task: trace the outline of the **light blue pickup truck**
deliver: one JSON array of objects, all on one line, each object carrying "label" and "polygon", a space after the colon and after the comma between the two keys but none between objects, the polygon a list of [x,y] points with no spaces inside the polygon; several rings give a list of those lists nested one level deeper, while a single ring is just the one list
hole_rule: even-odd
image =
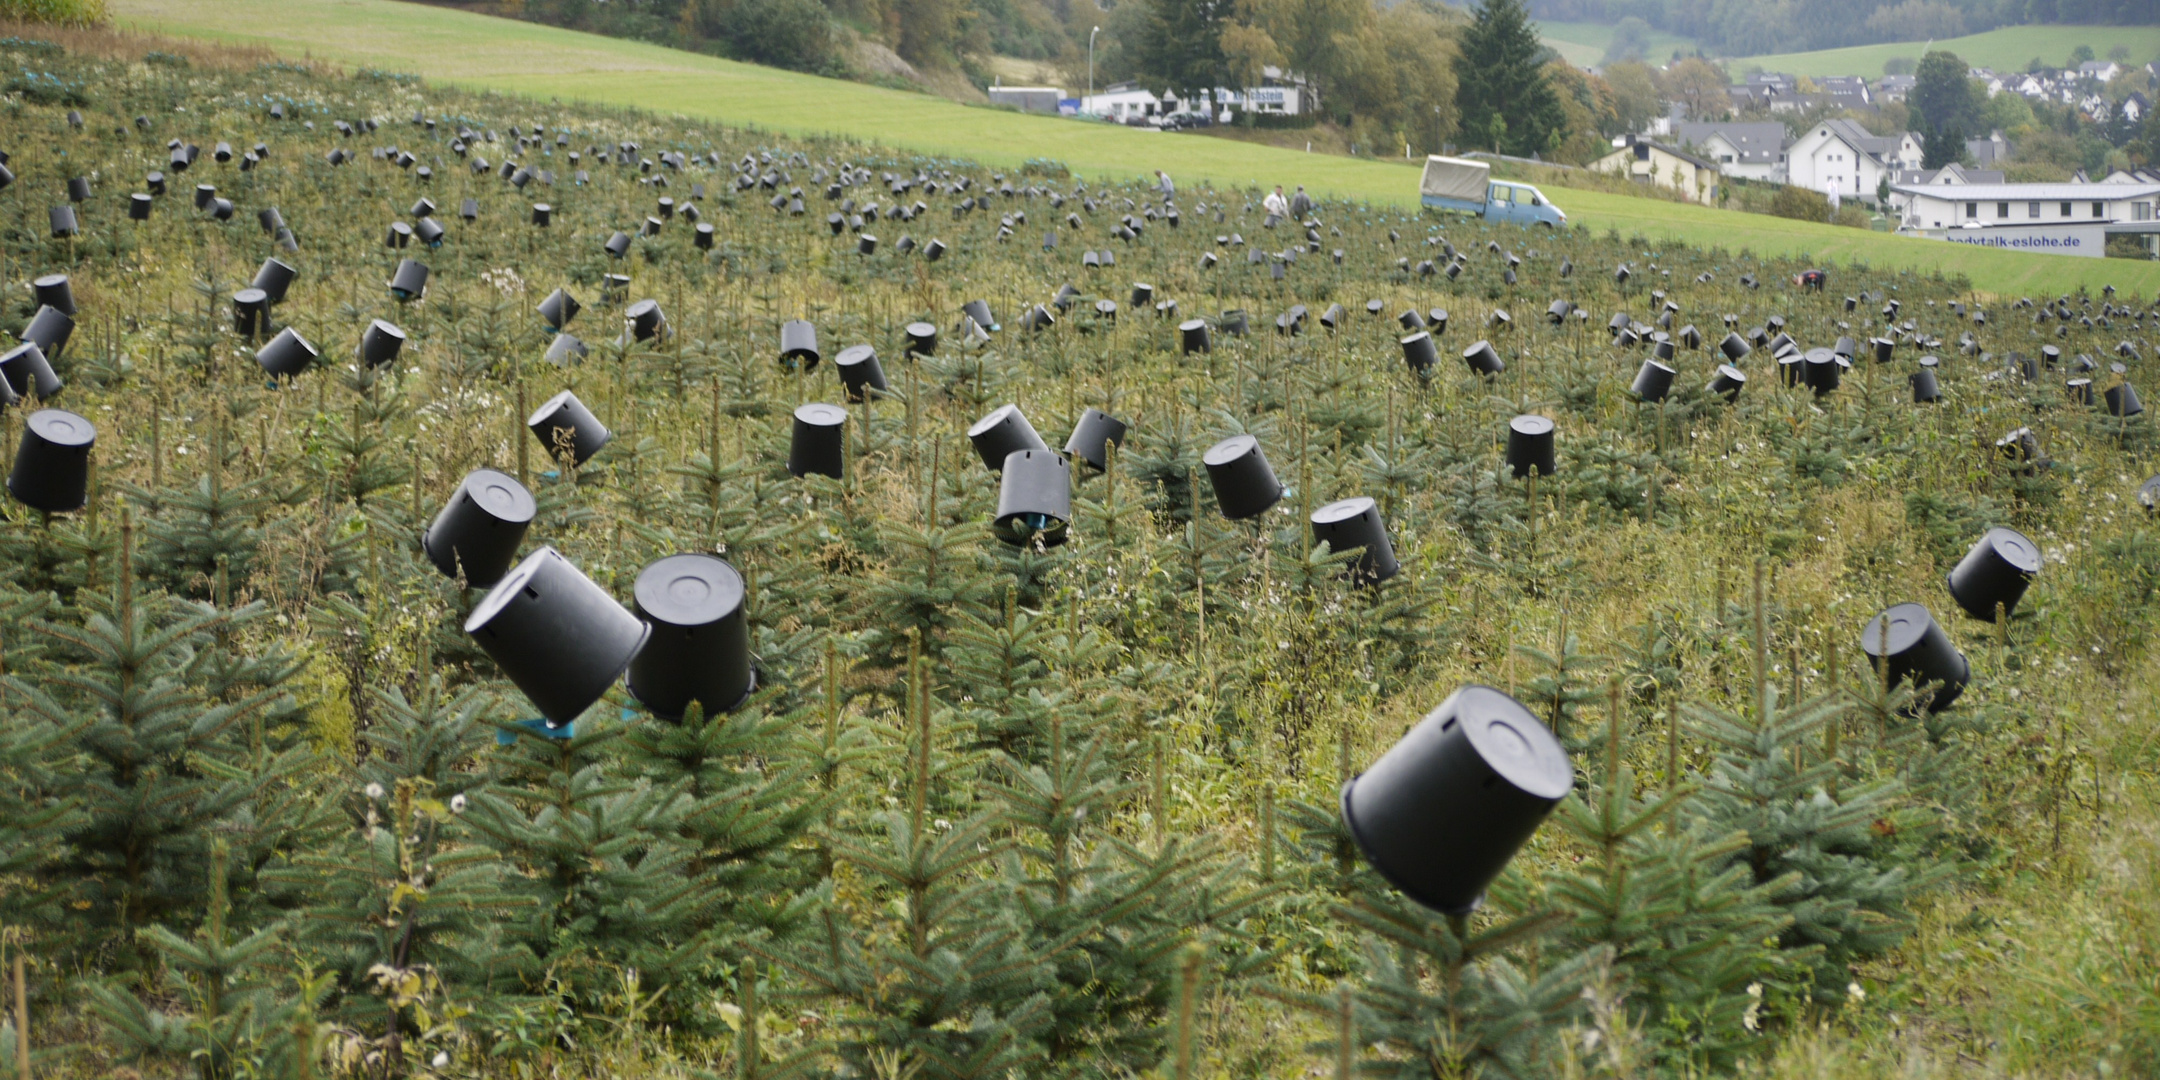
[{"label": "light blue pickup truck", "polygon": [[1556,228],[1565,226],[1567,216],[1533,185],[1511,181],[1490,181],[1490,166],[1485,162],[1433,155],[1428,157],[1421,181],[1421,204],[1427,207],[1481,216],[1484,220]]}]

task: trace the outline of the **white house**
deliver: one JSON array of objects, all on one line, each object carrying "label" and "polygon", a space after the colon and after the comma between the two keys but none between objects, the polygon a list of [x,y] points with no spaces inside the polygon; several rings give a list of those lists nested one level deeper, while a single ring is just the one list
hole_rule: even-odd
[{"label": "white house", "polygon": [[1787,149],[1787,183],[1827,194],[1834,191],[1846,198],[1873,200],[1880,181],[1901,169],[1919,168],[1924,158],[1919,138],[1910,132],[1891,137],[1876,137],[1851,121],[1839,119],[1820,122],[1798,138]]},{"label": "white house", "polygon": [[2160,200],[2160,183],[2007,183],[2003,184],[1899,185],[1892,189],[1893,204],[1899,207],[1903,227],[1930,232],[1962,228],[2155,221],[2155,203]]},{"label": "white house", "polygon": [[1106,88],[1102,92],[1081,97],[1080,111],[1081,115],[1102,117],[1118,123],[1162,113],[1163,99],[1134,83],[1119,83]]},{"label": "white house", "polygon": [[1674,141],[1716,164],[1720,172],[1727,177],[1781,182],[1785,180],[1788,137],[1784,124],[1777,122],[1681,122],[1671,125]]},{"label": "white house", "polygon": [[2123,71],[2117,62],[2110,60],[2083,61],[2078,67],[2078,76],[2104,83],[2113,79]]},{"label": "white house", "polygon": [[1082,97],[1078,113],[1124,123],[1142,122],[1149,117],[1167,117],[1180,114],[1200,114],[1225,122],[1231,119],[1231,110],[1249,110],[1259,114],[1296,115],[1310,112],[1317,107],[1317,95],[1305,77],[1270,66],[1265,68],[1260,84],[1240,91],[1219,87],[1182,100],[1173,93],[1158,96],[1134,82],[1117,83],[1096,94]]}]

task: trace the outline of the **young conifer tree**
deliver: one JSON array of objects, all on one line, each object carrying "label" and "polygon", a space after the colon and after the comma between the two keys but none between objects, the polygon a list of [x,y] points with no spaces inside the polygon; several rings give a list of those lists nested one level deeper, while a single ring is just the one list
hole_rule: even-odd
[{"label": "young conifer tree", "polygon": [[687,985],[704,960],[696,925],[702,890],[687,872],[693,854],[683,835],[684,800],[672,789],[637,776],[624,760],[623,740],[638,721],[617,721],[612,703],[603,702],[584,716],[573,733],[557,739],[519,730],[511,746],[499,746],[486,757],[487,784],[472,795],[465,819],[514,871],[514,890],[531,905],[528,916],[509,931],[509,942],[529,949],[555,990],[578,1009],[597,1008],[603,996],[619,989],[623,971],[635,968],[650,985]]},{"label": "young conifer tree", "polygon": [[[797,897],[815,884],[820,869],[816,851],[800,841],[828,813],[837,793],[815,783],[820,760],[802,754],[803,746],[794,733],[811,725],[818,710],[806,707],[780,715],[767,707],[776,697],[763,695],[737,711],[707,717],[699,703],[692,702],[679,722],[644,716],[631,727],[623,742],[624,767],[675,798],[676,839],[687,851],[681,871],[692,887],[687,931],[700,936],[704,947],[739,965],[746,958],[745,944],[755,937],[793,934],[807,916]],[[695,981],[681,985],[681,993],[656,1003],[662,1017],[678,1028],[697,1026],[708,1013]]]},{"label": "young conifer tree", "polygon": [[863,879],[867,892],[860,904],[843,904],[824,886],[817,920],[798,941],[755,944],[754,952],[791,973],[802,997],[839,1007],[832,1047],[850,1067],[868,1075],[880,1054],[915,1070],[925,1080],[989,1080],[1036,1067],[1044,1052],[1039,1040],[1051,1020],[1049,963],[1029,948],[1028,929],[997,896],[1002,887],[980,871],[1012,845],[998,836],[1003,821],[994,809],[977,807],[964,786],[980,767],[980,755],[960,748],[951,710],[937,708],[920,642],[911,638],[900,740],[906,756],[900,777],[901,804],[832,839],[833,857]]},{"label": "young conifer tree", "polygon": [[1779,884],[1769,895],[1788,923],[1777,940],[1811,980],[1802,990],[1823,1001],[1845,998],[1853,962],[1893,948],[1911,928],[1907,899],[1940,874],[1931,864],[1904,859],[1898,843],[1878,826],[1898,819],[1907,793],[1896,777],[1848,781],[1835,738],[1825,742],[1851,712],[1850,699],[1842,688],[1793,705],[1784,705],[1769,673],[1768,628],[1760,570],[1755,583],[1754,672],[1751,707],[1745,714],[1693,703],[1686,711],[1697,732],[1713,744],[1715,756],[1693,815],[1713,836],[1744,832],[1749,842],[1732,857],[1760,885]]},{"label": "young conifer tree", "polygon": [[1169,841],[1149,849],[1099,828],[1138,785],[1120,779],[1110,760],[1112,743],[1101,732],[1071,731],[1061,711],[1048,718],[1041,761],[1030,763],[999,754],[1005,780],[988,787],[1018,843],[1002,859],[1007,904],[1028,930],[1028,949],[1050,964],[1054,980],[1047,989],[1050,1018],[1040,1038],[1049,1056],[1037,1069],[1045,1076],[1085,1075],[1108,1066],[1142,1071],[1163,1057],[1183,946],[1201,940],[1221,951],[1234,974],[1249,972],[1262,955],[1239,931],[1266,891],[1245,887],[1246,867],[1222,854],[1211,841]]},{"label": "young conifer tree", "polygon": [[228,582],[243,580],[253,572],[263,544],[262,516],[279,500],[266,475],[242,480],[233,475],[239,452],[230,436],[230,422],[220,407],[211,418],[201,472],[189,484],[160,491],[129,489],[128,496],[148,514],[142,522],[141,555],[145,572],[174,594],[210,599],[221,568]]},{"label": "young conifer tree", "polygon": [[1770,901],[1771,894],[1797,883],[1797,874],[1762,885],[1730,857],[1748,841],[1744,835],[1714,836],[1702,822],[1687,820],[1697,785],[1669,780],[1662,792],[1638,795],[1637,774],[1626,761],[1622,694],[1616,681],[1609,691],[1607,723],[1594,784],[1559,807],[1556,823],[1588,849],[1588,858],[1559,870],[1548,886],[1554,899],[1573,916],[1567,937],[1578,947],[1608,947],[1617,1006],[1662,1062],[1674,1068],[1728,1067],[1752,1034],[1746,1019],[1753,998],[1746,988],[1774,974],[1773,951],[1764,945],[1790,922]]},{"label": "young conifer tree", "polygon": [[48,643],[56,666],[33,679],[9,675],[9,694],[22,710],[69,733],[78,764],[56,773],[46,797],[79,808],[63,866],[52,868],[77,883],[76,903],[89,905],[79,927],[87,938],[127,941],[137,929],[198,908],[204,895],[202,869],[214,824],[243,811],[267,789],[290,779],[303,764],[301,753],[258,755],[250,737],[255,719],[288,706],[280,682],[291,666],[274,665],[247,683],[206,686],[202,657],[208,650],[237,646],[237,634],[266,611],[260,602],[223,610],[140,589],[133,568],[133,528],[124,522],[111,593],[79,593],[77,620],[29,620],[26,627]]},{"label": "young conifer tree", "polygon": [[141,935],[163,963],[170,992],[188,1008],[179,1018],[150,1009],[138,994],[109,983],[91,988],[90,1007],[116,1042],[134,1057],[158,1055],[192,1060],[200,1080],[223,1080],[235,1076],[250,1052],[264,1049],[263,1043],[287,1040],[294,1000],[279,991],[278,954],[287,943],[281,927],[273,924],[239,936],[227,924],[233,908],[228,898],[228,850],[222,839],[212,841],[207,866],[208,896],[203,923],[195,935],[181,935],[161,924],[146,928]]}]

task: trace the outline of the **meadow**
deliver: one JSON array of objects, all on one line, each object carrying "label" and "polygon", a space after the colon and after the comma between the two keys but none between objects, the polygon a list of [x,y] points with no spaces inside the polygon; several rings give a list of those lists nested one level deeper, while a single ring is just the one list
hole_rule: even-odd
[{"label": "meadow", "polygon": [[[721,60],[642,44],[392,0],[124,0],[113,7],[122,25],[144,31],[267,50],[291,58],[420,75],[433,84],[505,92],[533,100],[633,107],[751,130],[878,143],[932,156],[955,156],[1012,169],[1032,159],[1054,160],[1093,180],[1131,181],[1165,168],[1181,183],[1304,185],[1317,195],[1406,210],[1415,203],[1416,170],[1402,162],[1308,154],[1205,136],[1178,135],[961,105],[945,99]],[[1571,189],[1554,197],[1581,227],[1738,248],[1769,256],[1839,260],[1888,269],[1917,269],[1963,276],[1982,293],[2004,296],[2104,287],[2160,292],[2160,264],[2027,256],[1734,212]]]},{"label": "meadow", "polygon": [[[1540,37],[1571,64],[1584,67],[1595,67],[1601,64],[1613,37],[1614,27],[1607,24],[1540,21],[1538,27]],[[1695,40],[1652,29],[1646,37],[1648,44],[1644,57],[1647,62],[1658,64],[1668,61],[1675,51],[1685,55],[1693,55],[1699,48]]]},{"label": "meadow", "polygon": [[[2075,1077],[2160,1071],[2160,807],[2154,423],[2123,396],[2151,386],[2160,296],[2143,286],[1983,298],[1942,272],[1818,263],[1590,228],[1541,233],[1324,198],[1304,221],[1266,219],[1255,186],[1183,182],[1173,203],[1141,184],[630,110],[525,99],[108,35],[2,39],[0,265],[6,352],[0,536],[0,1077],[1271,1077]],[[1422,907],[1382,874],[1339,809],[1404,737],[1470,694],[1567,755],[1505,870],[1448,877],[1482,902]],[[734,599],[707,652],[729,691],[663,704],[644,633],[688,647],[652,574],[686,556]],[[1999,528],[2030,545],[2030,589],[1955,600],[1944,577]],[[1483,839],[1509,792],[1484,782],[1429,785],[1462,810],[1391,837],[1416,849]],[[1915,676],[1862,628],[1900,602],[1924,606],[1943,649]],[[537,630],[501,613],[559,595],[584,606]],[[1357,544],[1322,542],[1348,510],[1378,526]],[[551,575],[504,578],[484,549]],[[445,559],[442,536],[494,536]]]},{"label": "meadow", "polygon": [[2030,25],[1999,28],[1976,34],[1930,42],[1908,42],[1735,58],[1728,67],[1736,73],[1748,67],[1805,76],[1860,75],[1872,78],[1882,75],[1885,63],[1895,57],[1916,61],[1929,49],[1951,51],[1971,65],[2001,72],[2022,72],[2035,58],[2050,67],[2068,67],[2071,54],[2080,44],[2091,48],[2096,56],[2105,58],[2117,45],[2129,49],[2128,63],[2142,65],[2160,58],[2160,26],[2125,27],[2063,25]]}]

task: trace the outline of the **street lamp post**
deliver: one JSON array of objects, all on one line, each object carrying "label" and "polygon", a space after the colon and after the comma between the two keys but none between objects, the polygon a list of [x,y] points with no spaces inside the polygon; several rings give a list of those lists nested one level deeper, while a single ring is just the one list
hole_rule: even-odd
[{"label": "street lamp post", "polygon": [[1100,31],[1100,26],[1094,26],[1091,30],[1088,49],[1088,97],[1092,99],[1094,92],[1094,63],[1095,37]]}]

